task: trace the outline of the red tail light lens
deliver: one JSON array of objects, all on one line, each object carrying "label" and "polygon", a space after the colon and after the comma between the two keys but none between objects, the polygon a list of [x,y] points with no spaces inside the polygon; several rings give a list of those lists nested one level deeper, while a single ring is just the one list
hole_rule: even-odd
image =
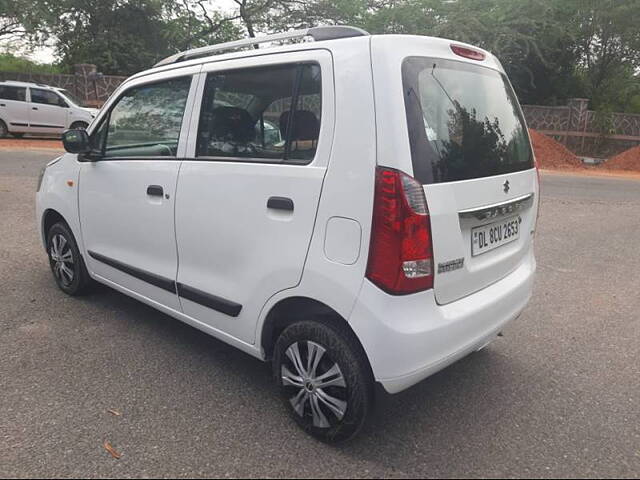
[{"label": "red tail light lens", "polygon": [[466,58],[478,61],[482,61],[485,60],[486,56],[483,52],[466,47],[459,45],[451,45],[451,50],[457,55]]},{"label": "red tail light lens", "polygon": [[366,277],[386,292],[393,294],[409,294],[428,289],[433,287],[433,259],[430,222],[427,205],[422,185],[411,177],[397,170],[378,167],[376,173],[375,194],[370,249]]}]

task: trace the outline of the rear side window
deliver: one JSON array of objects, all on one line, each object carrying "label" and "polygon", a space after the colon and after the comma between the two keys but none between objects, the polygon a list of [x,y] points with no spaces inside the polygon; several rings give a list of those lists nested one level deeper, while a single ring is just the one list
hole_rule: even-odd
[{"label": "rear side window", "polygon": [[[129,89],[121,96],[109,114],[106,128],[97,128],[95,144],[101,144],[105,157],[176,157],[177,148],[187,99],[191,83],[191,77],[182,77]],[[100,139],[106,135],[106,140]]]},{"label": "rear side window", "polygon": [[26,88],[22,87],[16,87],[12,86],[0,85],[0,99],[8,100],[21,101],[26,101]]},{"label": "rear side window", "polygon": [[34,103],[44,104],[57,106],[66,107],[68,106],[64,100],[58,95],[55,92],[48,90],[31,88],[31,102]]},{"label": "rear side window", "polygon": [[200,157],[228,159],[239,161],[265,161],[307,164],[314,159],[320,130],[321,94],[321,83],[320,66],[312,63],[303,63],[243,69],[221,72],[212,72],[207,75],[201,110],[196,155]]},{"label": "rear side window", "polygon": [[402,70],[404,95],[414,175],[422,184],[456,181],[498,175],[533,168],[533,159],[527,131],[513,90],[503,74],[488,68],[456,61],[418,57],[408,57],[403,63]]}]

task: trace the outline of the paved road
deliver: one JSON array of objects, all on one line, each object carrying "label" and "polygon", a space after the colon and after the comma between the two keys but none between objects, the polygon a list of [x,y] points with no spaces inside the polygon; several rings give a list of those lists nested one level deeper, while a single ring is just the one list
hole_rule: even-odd
[{"label": "paved road", "polygon": [[[179,477],[187,476],[438,477],[502,476],[519,477],[638,477],[640,473],[640,251],[640,181],[547,175],[543,176],[543,208],[537,242],[539,272],[534,299],[519,320],[508,327],[502,339],[401,394],[382,398],[372,422],[357,441],[337,449],[319,444],[293,427],[282,409],[265,365],[199,332],[105,287],[82,299],[67,298],[55,288],[34,228],[33,200],[37,171],[53,153],[0,152],[0,476]],[[108,439],[123,457],[113,460],[101,446]],[[118,418],[106,412],[111,407],[123,413]]]}]

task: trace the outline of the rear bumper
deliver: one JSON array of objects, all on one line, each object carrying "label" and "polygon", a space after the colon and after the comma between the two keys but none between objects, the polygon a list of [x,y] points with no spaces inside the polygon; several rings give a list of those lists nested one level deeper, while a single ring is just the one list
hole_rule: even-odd
[{"label": "rear bumper", "polygon": [[386,294],[366,279],[350,318],[349,323],[362,343],[371,365],[375,378],[390,393],[397,393],[413,385],[470,353],[484,346],[496,336],[508,322],[517,317],[525,307],[531,296],[536,265],[532,251],[517,269],[506,277],[482,290],[457,301],[444,305],[437,304],[432,290],[408,296],[393,296]]}]

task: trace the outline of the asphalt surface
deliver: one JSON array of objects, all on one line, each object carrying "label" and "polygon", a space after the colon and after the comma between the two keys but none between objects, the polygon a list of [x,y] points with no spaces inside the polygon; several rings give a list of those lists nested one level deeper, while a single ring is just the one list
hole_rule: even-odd
[{"label": "asphalt surface", "polygon": [[[640,181],[544,174],[542,210],[536,244],[539,267],[534,298],[521,317],[506,329],[503,338],[399,395],[381,397],[374,418],[356,441],[338,448],[320,444],[297,429],[286,414],[271,383],[269,366],[104,286],[84,298],[68,298],[55,287],[34,225],[34,190],[39,169],[55,152],[0,151],[0,477],[197,477],[201,476],[278,477],[639,477],[640,471]],[[102,446],[107,439],[122,456],[117,461]]]}]

